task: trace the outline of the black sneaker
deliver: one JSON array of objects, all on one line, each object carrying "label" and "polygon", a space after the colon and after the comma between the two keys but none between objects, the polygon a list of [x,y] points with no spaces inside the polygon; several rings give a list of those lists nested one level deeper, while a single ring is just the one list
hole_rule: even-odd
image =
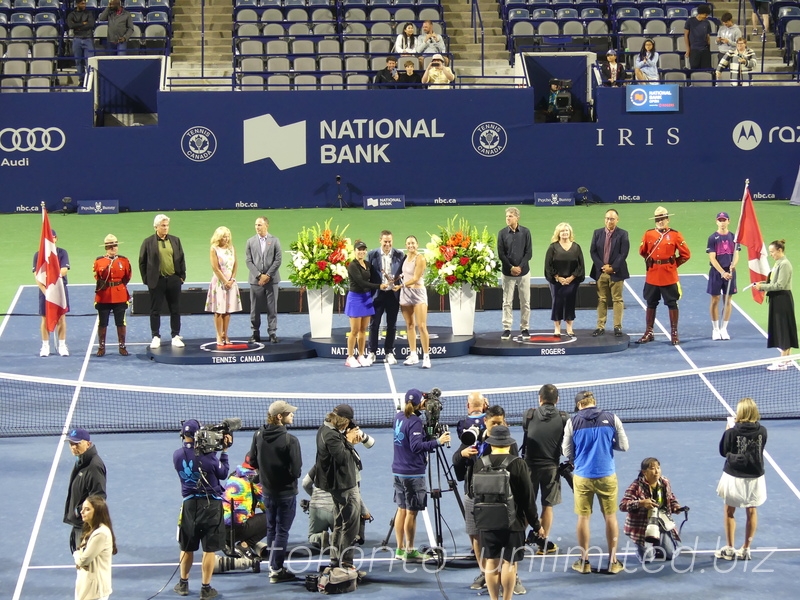
[{"label": "black sneaker", "polygon": [[556,554],[558,551],[558,546],[552,542],[548,540],[546,544],[538,545],[537,546],[536,554],[539,555]]},{"label": "black sneaker", "polygon": [[209,585],[210,586],[202,586],[200,593],[200,599],[202,600],[214,598],[218,596],[217,590]]},{"label": "black sneaker", "polygon": [[298,580],[294,574],[284,567],[276,571],[270,571],[270,583],[280,583],[294,581]]},{"label": "black sneaker", "polygon": [[592,334],[593,337],[596,337],[604,335],[605,331],[603,328],[598,328],[594,330]]},{"label": "black sneaker", "polygon": [[174,592],[181,596],[189,596],[189,591],[188,580],[180,580],[173,588]]},{"label": "black sneaker", "polygon": [[504,330],[501,336],[501,340],[507,340],[511,338],[511,331],[507,329],[505,330]]},{"label": "black sneaker", "polygon": [[530,337],[530,334],[528,329],[522,329],[521,332],[521,337],[526,338]]},{"label": "black sneaker", "polygon": [[614,327],[614,335],[617,337],[621,337],[623,336],[623,332],[621,328],[622,327]]}]

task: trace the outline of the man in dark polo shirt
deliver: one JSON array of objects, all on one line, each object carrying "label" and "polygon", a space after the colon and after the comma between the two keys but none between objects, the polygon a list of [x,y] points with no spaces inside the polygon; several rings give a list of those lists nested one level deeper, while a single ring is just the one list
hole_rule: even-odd
[{"label": "man in dark polo shirt", "polygon": [[709,21],[707,20],[711,12],[709,5],[705,4],[698,7],[697,12],[697,16],[689,18],[685,24],[684,34],[686,49],[685,55],[691,69],[711,69],[711,59],[710,42],[711,26]]},{"label": "man in dark polo shirt", "polygon": [[497,253],[502,265],[503,304],[502,319],[503,332],[501,336],[501,340],[508,340],[511,336],[513,302],[515,286],[518,290],[520,309],[520,329],[522,338],[529,336],[530,299],[530,281],[529,262],[532,256],[531,230],[519,225],[520,211],[515,207],[510,207],[505,210],[507,227],[503,228],[498,234]]},{"label": "man in dark polo shirt", "polygon": [[150,295],[150,322],[152,337],[150,348],[155,349],[161,346],[160,332],[161,308],[165,298],[170,314],[170,323],[172,347],[183,348],[184,344],[179,334],[181,325],[179,300],[180,301],[181,287],[186,277],[185,258],[179,238],[169,234],[170,218],[164,214],[158,214],[154,220],[155,234],[145,239],[142,244],[139,257],[139,265],[142,281],[147,285]]}]

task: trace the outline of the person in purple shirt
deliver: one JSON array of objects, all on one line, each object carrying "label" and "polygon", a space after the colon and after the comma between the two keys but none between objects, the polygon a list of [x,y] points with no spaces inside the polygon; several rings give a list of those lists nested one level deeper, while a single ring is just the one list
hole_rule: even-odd
[{"label": "person in purple shirt", "polygon": [[405,395],[405,407],[403,412],[398,412],[394,424],[394,455],[392,467],[394,478],[394,500],[398,507],[394,522],[397,545],[395,557],[401,560],[412,559],[419,559],[421,556],[414,546],[417,512],[426,508],[427,500],[426,475],[427,454],[432,452],[438,447],[450,441],[449,431],[445,431],[438,439],[427,440],[419,411],[424,410],[426,398],[419,389],[410,389]]},{"label": "person in purple shirt", "polygon": [[[40,289],[39,298],[39,313],[41,316],[41,336],[42,344],[40,352],[40,357],[47,357],[51,354],[49,334],[46,323],[46,302],[44,292],[44,286],[36,280]],[[66,250],[59,247],[57,250],[57,257],[59,262],[64,288],[67,310],[69,313],[69,303],[67,273],[70,268],[69,258]],[[60,317],[56,325],[56,333],[58,341],[58,352],[60,356],[70,356],[66,342],[66,313]],[[33,272],[36,274],[38,258],[38,250],[33,257]],[[59,243],[55,230],[51,229],[52,236],[55,244]]]},{"label": "person in purple shirt", "polygon": [[[180,479],[183,503],[179,520],[180,579],[173,589],[177,594],[183,596],[189,595],[188,579],[193,562],[194,553],[202,541],[203,553],[201,565],[201,599],[214,598],[219,594],[210,584],[216,562],[215,553],[225,547],[225,532],[223,506],[224,487],[220,481],[227,478],[229,471],[228,453],[222,450],[218,458],[216,452],[198,453],[195,449],[195,435],[202,427],[196,419],[183,421],[182,430],[183,445],[173,453],[173,464]],[[222,441],[226,450],[232,443],[232,435],[226,434]]]},{"label": "person in purple shirt", "polygon": [[[735,268],[739,258],[739,247],[736,243],[734,234],[728,231],[729,221],[729,214],[721,211],[716,217],[717,231],[708,238],[706,251],[708,255],[711,267],[707,287],[707,293],[711,295],[710,310],[712,325],[712,340],[729,340],[730,336],[727,329],[732,310],[732,296],[737,293]],[[722,320],[720,324],[720,295],[725,295]]]}]

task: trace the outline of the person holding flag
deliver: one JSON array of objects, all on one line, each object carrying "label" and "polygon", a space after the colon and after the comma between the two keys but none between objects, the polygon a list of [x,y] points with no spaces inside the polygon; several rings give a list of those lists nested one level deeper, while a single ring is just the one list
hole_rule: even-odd
[{"label": "person holding flag", "polygon": [[[729,340],[730,336],[727,329],[732,310],[732,296],[737,293],[735,268],[739,257],[738,247],[735,242],[735,236],[728,229],[730,219],[727,212],[719,212],[716,217],[717,231],[709,237],[706,250],[711,267],[707,287],[707,293],[711,295],[710,310],[712,325],[712,340]],[[720,323],[720,295],[724,295],[722,322]]]},{"label": "person holding flag", "polygon": [[56,331],[58,342],[58,352],[60,356],[70,356],[66,341],[66,324],[65,315],[69,310],[67,286],[67,272],[70,267],[68,254],[65,249],[57,247],[57,236],[55,230],[51,230],[47,212],[42,204],[43,225],[39,248],[33,258],[33,270],[37,284],[40,290],[39,299],[39,313],[41,317],[41,333],[42,345],[40,351],[40,357],[50,356],[50,332]]},{"label": "person holding flag", "polygon": [[[758,282],[753,285],[758,291],[766,291],[769,299],[768,324],[768,348],[778,348],[782,357],[790,356],[791,348],[798,348],[798,339],[792,291],[792,265],[785,256],[785,239],[772,241],[769,246],[769,253],[775,261],[773,268],[766,282]],[[766,368],[771,371],[786,370],[791,365],[791,361],[784,361],[771,364]]]}]

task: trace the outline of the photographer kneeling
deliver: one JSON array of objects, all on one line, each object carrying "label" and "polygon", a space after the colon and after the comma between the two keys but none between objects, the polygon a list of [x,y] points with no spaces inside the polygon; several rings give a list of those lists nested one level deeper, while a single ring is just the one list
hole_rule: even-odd
[{"label": "photographer kneeling", "polygon": [[229,470],[227,449],[234,442],[231,433],[224,433],[221,437],[222,450],[218,459],[215,449],[203,447],[195,449],[195,438],[202,425],[196,420],[191,418],[182,424],[182,447],[173,453],[173,463],[181,481],[183,501],[179,520],[180,578],[173,591],[182,596],[189,595],[188,577],[192,566],[194,553],[202,541],[203,553],[201,568],[201,599],[215,598],[218,594],[210,584],[216,561],[215,552],[225,547],[225,530],[223,518],[223,488],[220,481],[227,477]]},{"label": "photographer kneeling", "polygon": [[394,523],[397,546],[395,557],[401,560],[412,559],[420,559],[421,555],[414,546],[417,513],[427,507],[427,491],[426,480],[427,454],[432,452],[438,447],[450,441],[449,431],[445,431],[436,439],[427,440],[420,412],[425,408],[426,398],[419,389],[410,389],[405,395],[405,406],[403,412],[398,412],[394,422],[394,455],[392,467],[394,479],[394,500],[398,507]]}]

